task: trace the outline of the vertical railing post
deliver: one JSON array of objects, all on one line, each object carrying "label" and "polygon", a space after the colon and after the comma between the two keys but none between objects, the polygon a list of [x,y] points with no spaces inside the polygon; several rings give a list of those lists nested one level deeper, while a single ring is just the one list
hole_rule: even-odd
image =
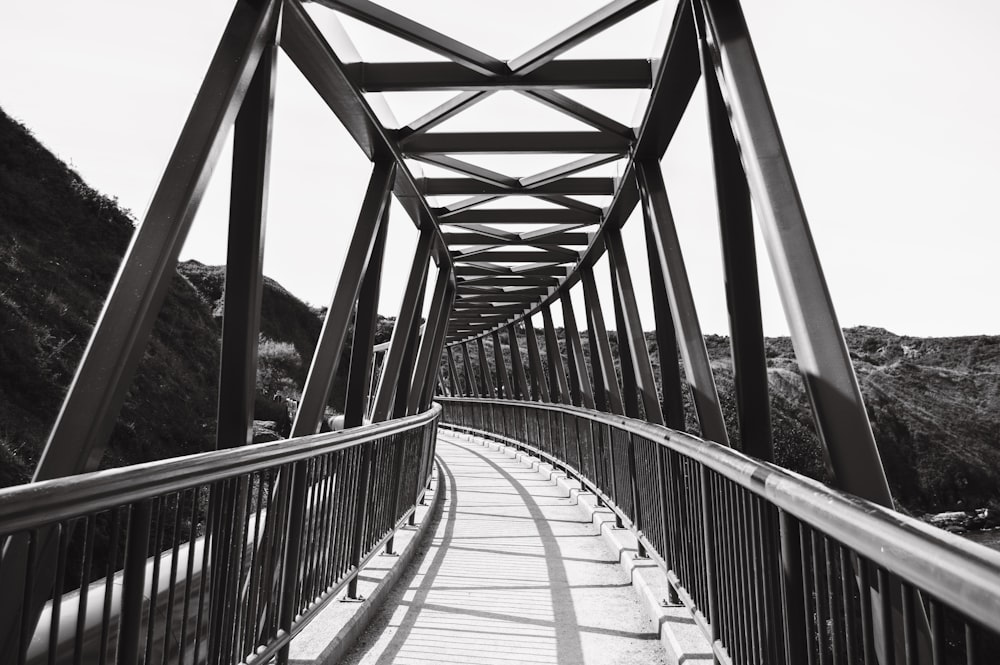
[{"label": "vertical railing post", "polygon": [[542,311],[545,335],[546,349],[549,371],[549,384],[551,399],[554,402],[558,401],[570,405],[570,398],[566,375],[563,365],[551,313],[550,306],[545,306]]},{"label": "vertical railing post", "polygon": [[703,549],[705,565],[706,593],[706,600],[707,608],[702,608],[709,623],[709,642],[713,650],[713,661],[716,665],[720,662],[718,656],[715,652],[715,644],[719,636],[720,613],[716,542],[714,529],[716,528],[715,511],[715,497],[710,484],[711,477],[709,469],[704,464],[699,464],[700,496],[700,503],[703,534]]},{"label": "vertical railing post", "polygon": [[807,662],[807,640],[808,632],[803,596],[803,574],[799,528],[798,521],[784,510],[779,512],[779,529],[781,574],[780,583],[783,637],[785,648],[786,665],[797,665]]},{"label": "vertical railing post", "polygon": [[143,622],[145,575],[148,553],[148,543],[151,530],[152,505],[151,500],[145,500],[130,506],[127,541],[122,582],[121,613],[118,638],[118,649],[116,662],[126,664],[138,664],[140,655],[140,638]]}]

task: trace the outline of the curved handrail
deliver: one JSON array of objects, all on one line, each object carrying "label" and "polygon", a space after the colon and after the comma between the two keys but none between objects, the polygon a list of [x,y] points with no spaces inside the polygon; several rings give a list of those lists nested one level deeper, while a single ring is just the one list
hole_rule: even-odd
[{"label": "curved handrail", "polygon": [[[650,444],[679,459],[687,460],[717,477],[710,482],[714,498],[738,516],[724,524],[749,539],[757,532],[762,543],[771,537],[774,545],[806,546],[816,558],[820,549],[849,552],[848,565],[858,571],[862,560],[870,570],[887,572],[892,583],[920,593],[932,607],[943,604],[964,615],[967,624],[978,624],[1000,635],[1000,553],[902,514],[838,490],[784,468],[749,457],[736,450],[658,425],[568,405],[519,401],[437,397],[444,408],[442,423],[471,427],[470,415],[458,413],[462,406],[483,410],[491,411],[488,422],[479,422],[475,429],[484,430],[498,423],[504,437],[523,442],[531,438],[532,417],[536,423],[562,423],[552,436],[565,438],[578,421],[627,433],[632,446]],[[816,549],[806,540],[784,543],[785,534],[767,533],[765,511],[777,518],[786,519],[828,543]],[[582,476],[585,464],[595,468],[583,445],[578,446],[582,458],[575,464],[559,455],[558,445],[548,441],[553,447],[540,451],[574,476]],[[728,566],[743,556],[763,569],[769,564],[765,556],[758,561],[752,554],[723,551],[735,543],[715,543]],[[585,484],[596,486],[608,502],[615,501],[615,491],[589,476]],[[639,527],[636,534],[647,548],[661,549],[665,540],[657,542]],[[635,526],[635,512],[628,496],[624,506],[613,507]],[[802,568],[821,564],[800,560],[792,568]],[[661,563],[669,568],[667,552],[656,552]],[[697,610],[706,607],[706,598],[693,598]],[[723,535],[719,526],[706,523],[715,536]],[[774,561],[785,567],[792,563],[780,557]],[[798,580],[806,589],[814,582]],[[678,579],[680,585],[688,585],[690,580]],[[674,508],[662,505],[663,514]],[[675,466],[665,472],[677,474]],[[628,460],[635,464],[636,452]],[[764,508],[753,502],[762,500]]]}]

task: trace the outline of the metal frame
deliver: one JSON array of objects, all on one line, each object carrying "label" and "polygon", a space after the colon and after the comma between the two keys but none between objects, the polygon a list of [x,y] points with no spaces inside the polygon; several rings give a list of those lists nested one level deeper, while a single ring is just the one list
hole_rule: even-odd
[{"label": "metal frame", "polygon": [[[322,4],[446,57],[444,62],[363,63],[332,12],[333,29],[321,34],[299,0],[238,0],[166,169],[119,271],[36,469],[35,482],[90,471],[100,458],[163,301],[181,248],[229,129],[236,127],[217,445],[240,446],[250,441],[262,281],[261,269],[275,57],[279,44],[373,164],[372,176],[311,364],[292,430],[293,439],[312,436],[319,428],[353,314],[355,329],[344,424],[362,425],[373,364],[373,343],[390,194],[396,196],[420,233],[397,321],[370,408],[373,422],[428,411],[436,382],[444,393],[580,404],[683,428],[682,381],[673,354],[679,349],[702,435],[722,445],[730,442],[687,277],[659,163],[700,78],[706,84],[742,449],[764,460],[772,457],[767,384],[750,203],[756,208],[820,438],[827,448],[839,486],[858,496],[892,507],[888,484],[742,12],[737,0],[692,0],[679,3],[652,60],[556,60],[565,51],[652,4],[652,0],[615,0],[512,60],[502,61],[367,0],[319,0]],[[500,90],[514,91],[589,126],[586,132],[428,132]],[[65,528],[45,528],[32,538],[7,538],[0,563],[0,586],[27,599],[25,625],[36,620],[49,591],[42,582],[59,566],[58,545],[69,537]],[[209,532],[213,549],[213,631],[230,623],[236,569],[230,545],[246,535],[227,518],[247,505],[247,487],[236,483],[214,489]],[[278,627],[291,632],[299,602],[294,590],[307,505],[317,490],[306,464],[296,461],[280,471],[287,541],[276,583],[283,585]],[[662,373],[659,399],[619,229],[641,203]],[[563,88],[649,88],[651,97],[632,128],[556,91]],[[380,91],[456,90],[455,96],[402,129],[390,130],[391,117]],[[535,173],[503,174],[468,161],[467,153],[567,155],[561,165]],[[358,494],[350,562],[360,564],[368,487],[381,454],[370,448],[350,463]],[[608,252],[622,376],[619,386],[592,268]],[[120,650],[128,660],[139,656],[133,630],[144,573],[134,564],[124,572],[125,615]],[[582,280],[592,366],[588,369],[569,290]],[[131,505],[136,559],[153,505]],[[568,368],[564,367],[550,311],[557,299],[564,310]],[[509,196],[535,196],[555,208],[483,207]],[[431,259],[439,269],[423,334],[419,322]],[[17,610],[0,608],[0,648],[11,645]],[[542,312],[548,370],[547,381],[531,316]],[[420,162],[449,170],[452,177],[423,178]],[[618,161],[619,178],[597,176],[586,171]],[[483,341],[492,336],[497,376],[495,387]],[[31,562],[41,574],[32,581],[20,580],[15,572]],[[468,196],[446,206],[432,207],[427,196]],[[517,326],[524,324],[529,367],[522,363]],[[712,608],[727,591],[709,578]],[[465,390],[452,355],[462,344]],[[504,358],[500,332],[506,330],[511,354],[510,374]],[[603,208],[573,197],[612,196]],[[701,486],[707,506],[724,498],[707,493],[708,475]],[[895,592],[882,597],[898,609],[907,602]],[[477,345],[478,383],[467,345]],[[448,386],[436,368],[448,362]],[[705,531],[705,557],[715,537]],[[420,469],[429,468],[433,441]],[[226,648],[213,643],[213,660]]]}]

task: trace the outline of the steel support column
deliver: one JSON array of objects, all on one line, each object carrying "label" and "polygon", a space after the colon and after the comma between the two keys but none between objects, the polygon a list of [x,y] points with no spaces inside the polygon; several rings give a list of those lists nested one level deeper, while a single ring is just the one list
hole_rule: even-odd
[{"label": "steel support column", "polygon": [[529,400],[530,396],[518,337],[516,324],[512,324],[507,327],[508,339],[510,350],[513,373],[513,387],[515,395],[518,399]]},{"label": "steel support column", "polygon": [[590,409],[595,409],[594,397],[588,370],[583,352],[582,342],[569,290],[562,294],[560,299],[562,307],[567,351],[574,404]]},{"label": "steel support column", "polygon": [[564,369],[553,322],[550,307],[546,306],[542,309],[549,373],[549,381],[551,400],[554,402],[558,401],[570,405],[570,397],[565,370]]},{"label": "steel support column", "polygon": [[591,268],[586,268],[582,273],[585,301],[591,338],[596,354],[592,351],[591,360],[595,370],[595,382],[599,373],[606,401],[606,408],[613,414],[624,415],[623,401],[608,337],[595,280]]},{"label": "steel support column", "polygon": [[375,165],[355,231],[350,244],[341,274],[325,319],[303,390],[291,435],[293,437],[309,435],[318,431],[335,374],[338,367],[352,312],[357,301],[362,279],[368,265],[385,210],[388,206],[396,165],[390,161]]},{"label": "steel support column", "polygon": [[[443,351],[450,316],[454,306],[456,295],[456,286],[451,276],[447,287],[445,300],[438,317],[438,324],[435,330],[435,339],[432,349],[432,357],[440,358]],[[428,371],[426,386],[423,395],[420,412],[430,408],[433,396],[433,383],[434,375]]]},{"label": "steel support column", "polygon": [[674,319],[674,328],[678,338],[688,384],[690,388],[703,437],[721,444],[730,445],[715,382],[690,287],[659,164],[654,161],[636,162],[636,173],[642,199],[643,213],[647,216],[658,263],[667,287],[667,296]]},{"label": "steel support column", "polygon": [[[274,87],[277,46],[272,43],[264,50],[236,120],[234,128],[230,205],[219,385],[216,447],[221,449],[252,444],[263,277],[263,251],[265,234]],[[232,656],[232,639],[222,639],[233,634],[223,628],[234,620],[239,587],[239,556],[234,554],[231,544],[245,541],[242,517],[246,508],[248,484],[242,480],[216,483],[211,494],[214,528],[212,532],[211,634],[217,636],[209,644],[209,662],[217,662]]]},{"label": "steel support column", "polygon": [[372,416],[373,422],[381,422],[389,418],[393,408],[393,400],[400,377],[405,353],[414,326],[419,327],[419,313],[423,300],[433,240],[433,232],[429,228],[422,231],[419,236],[399,312],[393,330],[389,347],[385,354],[382,372],[379,379]]},{"label": "steel support column", "polygon": [[630,418],[641,418],[638,396],[638,389],[635,374],[634,364],[629,361],[632,357],[630,341],[621,300],[619,296],[618,278],[613,266],[609,266],[610,278],[612,290],[612,296],[616,327],[616,334],[622,379],[622,387],[623,407],[625,415]]},{"label": "steel support column", "polygon": [[494,357],[494,361],[496,368],[498,391],[502,391],[501,398],[508,399],[513,399],[513,393],[502,349],[500,336],[498,330],[494,330],[492,334]]},{"label": "steel support column", "polygon": [[362,425],[365,412],[367,391],[370,379],[374,341],[378,320],[378,306],[380,293],[382,268],[389,223],[389,206],[386,205],[374,248],[362,282],[356,312],[344,411],[344,429]]},{"label": "steel support column", "polygon": [[435,358],[432,354],[436,345],[438,328],[441,323],[441,317],[447,314],[450,308],[447,299],[451,278],[450,271],[446,269],[438,270],[427,318],[416,359],[408,393],[406,415],[411,415],[420,411],[429,376],[433,377],[432,365]]},{"label": "steel support column", "polygon": [[[646,421],[657,424],[663,424],[663,419],[645,339],[635,299],[633,286],[625,252],[620,233],[617,229],[608,229],[605,234],[605,242],[608,249],[609,262],[616,276],[617,299],[621,302],[626,332],[629,338],[630,353],[638,390],[641,397]],[[619,339],[623,333],[619,329]]]},{"label": "steel support column", "polygon": [[476,380],[475,374],[472,366],[467,342],[462,342],[463,356],[463,363],[465,371],[467,384],[469,387],[469,394],[473,397],[481,397],[485,392],[479,390]]},{"label": "steel support column", "polygon": [[643,215],[645,236],[656,332],[656,336],[661,376],[661,398],[666,426],[679,431],[686,431],[686,420],[684,411],[681,373],[677,359],[678,355],[677,341],[674,328],[674,319],[664,275],[657,253],[651,217]]},{"label": "steel support column", "polygon": [[742,159],[788,323],[799,369],[803,376],[820,437],[829,453],[839,487],[847,491],[890,508],[893,504],[885,474],[849,354],[818,257],[815,246],[742,11],[736,2],[705,2],[706,18],[715,50],[714,63],[719,83],[726,93],[733,133],[738,137]]},{"label": "steel support column", "polygon": [[476,338],[480,374],[486,396],[490,398],[496,398],[496,392],[492,378],[486,353],[484,343],[482,337]]},{"label": "steel support column", "polygon": [[730,336],[741,451],[769,462],[773,457],[767,367],[762,326],[759,289],[750,195],[740,157],[740,152],[729,123],[729,114],[715,75],[707,40],[703,35],[700,41],[703,77],[705,83],[714,166],[723,262],[730,329]]},{"label": "steel support column", "polygon": [[530,316],[524,318],[526,347],[528,352],[529,370],[531,379],[532,399],[535,401],[550,402],[550,395],[537,342],[536,331]]},{"label": "steel support column", "polygon": [[456,368],[456,364],[454,360],[452,347],[447,347],[447,360],[449,372],[449,380],[453,396],[466,395],[469,393],[463,391],[461,381]]}]

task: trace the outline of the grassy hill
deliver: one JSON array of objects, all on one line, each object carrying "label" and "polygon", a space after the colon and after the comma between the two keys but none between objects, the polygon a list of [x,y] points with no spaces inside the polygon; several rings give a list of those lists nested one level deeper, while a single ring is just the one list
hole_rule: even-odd
[{"label": "grassy hill", "polygon": [[[0,331],[0,486],[27,481],[32,472],[133,231],[133,221],[112,201],[92,189],[32,137],[29,131],[0,112]],[[201,298],[185,279],[175,278],[113,433],[101,466],[129,464],[206,449],[213,440],[218,356],[217,327]]]},{"label": "grassy hill", "polygon": [[[0,111],[0,396],[0,487],[28,482],[134,230],[134,221],[112,200],[95,191],[36,140],[27,129]],[[100,466],[118,466],[213,449],[225,268],[188,262],[180,264]],[[276,392],[288,398],[298,397],[322,323],[322,313],[296,298],[272,280],[266,280],[262,303],[261,362],[263,374],[260,387],[269,397],[258,401],[258,419],[280,420],[285,407],[269,399]],[[386,341],[391,333],[392,319],[381,319],[377,342]],[[343,405],[343,388],[338,385],[329,401],[335,410]],[[347,376],[349,345],[342,359],[339,375]]]}]

